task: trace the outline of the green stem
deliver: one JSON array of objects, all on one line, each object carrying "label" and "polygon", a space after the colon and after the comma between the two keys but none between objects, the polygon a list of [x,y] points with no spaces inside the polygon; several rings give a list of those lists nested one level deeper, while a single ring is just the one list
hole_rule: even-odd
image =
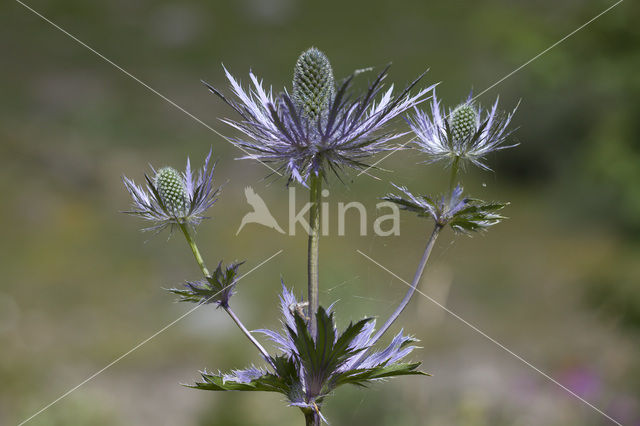
[{"label": "green stem", "polygon": [[306,410],[308,411],[304,411],[305,417],[306,426],[318,426],[322,423],[320,417],[315,411],[311,410]]},{"label": "green stem", "polygon": [[[244,325],[239,318],[231,309],[228,305],[223,307],[225,311],[232,319],[239,328],[256,347],[268,363],[269,362],[273,367],[273,363],[270,356],[264,347],[254,338],[250,332]],[[179,225],[182,231],[205,278],[206,279],[210,278],[210,273],[206,266],[198,248],[186,224],[180,223]]]},{"label": "green stem", "polygon": [[[423,254],[409,289],[396,309],[369,342],[371,346],[377,342],[396,320],[406,307],[410,301],[422,277],[426,265],[442,227],[441,225],[436,224],[427,243]],[[367,351],[364,351],[356,361],[351,368],[356,369],[364,359]]]},{"label": "green stem", "polygon": [[310,201],[311,205],[309,215],[309,224],[311,228],[308,240],[308,297],[309,307],[308,305],[310,334],[315,337],[316,333],[316,323],[315,318],[319,305],[319,253],[320,221],[320,200],[321,196],[322,176],[312,174],[310,178]]},{"label": "green stem", "polygon": [[210,274],[207,268],[195,242],[186,224],[181,222],[179,225],[190,247],[197,262],[200,267],[203,274],[207,279],[210,275]]},{"label": "green stem", "polygon": [[459,170],[459,165],[460,157],[456,156],[456,157],[453,162],[451,168],[451,172],[449,186],[449,196],[451,197],[456,186],[457,182],[457,177]]}]

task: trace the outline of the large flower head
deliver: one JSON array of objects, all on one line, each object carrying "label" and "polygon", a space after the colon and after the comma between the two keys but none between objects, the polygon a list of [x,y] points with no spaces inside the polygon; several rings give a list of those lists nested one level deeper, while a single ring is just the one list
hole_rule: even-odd
[{"label": "large flower head", "polygon": [[429,162],[434,162],[443,160],[451,164],[456,161],[464,163],[470,162],[484,169],[490,169],[484,162],[485,157],[491,152],[516,146],[504,144],[511,132],[507,128],[517,107],[509,115],[498,111],[498,98],[489,110],[485,110],[472,101],[471,96],[463,103],[450,110],[447,115],[437,98],[434,89],[431,104],[431,115],[416,108],[414,113],[408,120],[410,126],[415,135],[418,148],[430,157]]},{"label": "large flower head", "polygon": [[295,181],[305,184],[310,175],[326,176],[329,171],[339,175],[347,168],[363,169],[367,167],[366,158],[387,149],[389,142],[405,134],[383,130],[389,121],[426,99],[433,86],[419,91],[413,95],[409,92],[418,82],[422,76],[413,81],[398,95],[393,95],[393,85],[383,92],[383,82],[387,75],[389,66],[385,68],[369,86],[367,91],[353,98],[349,93],[354,73],[339,84],[335,83],[332,67],[326,55],[317,49],[311,48],[300,55],[294,68],[293,85],[291,95],[286,91],[274,97],[271,87],[266,91],[261,82],[252,72],[250,76],[253,87],[246,89],[225,69],[226,74],[237,100],[229,99],[211,85],[206,86],[240,115],[240,120],[225,119],[224,122],[239,130],[244,135],[232,140],[249,153],[246,157],[275,164],[279,173],[286,174],[290,182]]},{"label": "large flower head", "polygon": [[186,169],[182,173],[171,167],[164,167],[156,170],[152,167],[152,177],[145,175],[146,187],[138,186],[131,178],[123,177],[124,185],[132,197],[132,208],[124,213],[138,216],[155,224],[143,230],[155,230],[159,231],[170,225],[197,225],[205,218],[204,214],[215,202],[220,189],[213,186],[213,171],[216,165],[210,164],[211,150],[205,160],[203,167],[196,173],[192,172],[189,158],[187,160]]}]

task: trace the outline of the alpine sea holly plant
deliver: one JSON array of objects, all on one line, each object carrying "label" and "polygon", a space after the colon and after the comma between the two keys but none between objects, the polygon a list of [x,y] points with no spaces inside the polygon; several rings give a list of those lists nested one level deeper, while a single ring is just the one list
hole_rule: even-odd
[{"label": "alpine sea holly plant", "polygon": [[[236,112],[239,118],[222,120],[239,131],[241,136],[231,140],[248,153],[247,157],[274,164],[278,171],[286,176],[288,184],[298,184],[309,188],[310,198],[307,270],[308,274],[308,297],[298,300],[283,282],[280,297],[281,329],[249,331],[231,306],[242,262],[223,265],[221,261],[212,272],[208,269],[194,239],[194,231],[204,218],[205,213],[216,201],[220,189],[213,185],[213,168],[208,155],[201,170],[193,173],[189,160],[184,173],[169,167],[153,169],[142,187],[125,177],[124,183],[133,200],[130,213],[153,223],[144,230],[181,229],[202,273],[202,279],[171,290],[181,301],[213,305],[224,310],[259,352],[264,362],[263,366],[232,370],[227,373],[201,372],[201,380],[190,386],[196,389],[216,391],[263,391],[283,394],[289,405],[301,409],[307,425],[317,425],[326,420],[322,412],[323,405],[336,388],[345,384],[364,386],[395,376],[427,374],[419,370],[420,363],[406,360],[418,340],[399,332],[386,346],[378,347],[378,343],[411,300],[439,233],[447,225],[463,233],[483,231],[505,219],[499,213],[505,203],[489,203],[464,196],[457,174],[469,163],[487,169],[485,158],[489,153],[506,147],[507,127],[512,116],[498,112],[497,103],[487,112],[470,99],[445,114],[435,96],[435,85],[414,91],[424,73],[397,94],[392,87],[382,89],[390,67],[381,71],[362,93],[354,91],[351,85],[357,71],[336,84],[330,61],[322,51],[312,48],[301,54],[295,65],[292,88],[275,95],[251,72],[251,87],[245,89],[225,68],[235,99],[231,99],[209,84],[204,84]],[[328,184],[331,175],[337,175],[339,182],[349,169],[366,170],[371,167],[367,161],[373,155],[399,147],[391,145],[410,131],[396,131],[389,128],[390,121],[412,110],[407,119],[417,148],[427,155],[427,162],[444,160],[452,171],[448,192],[441,196],[415,195],[399,185],[400,195],[388,194],[383,198],[397,204],[400,208],[434,220],[434,226],[410,288],[396,309],[378,330],[372,316],[349,323],[343,330],[336,326],[334,306],[322,307],[319,301],[319,267],[320,195],[323,184]],[[256,337],[256,333],[272,341],[278,353],[270,353]],[[423,113],[417,107],[431,97],[431,114]]]}]

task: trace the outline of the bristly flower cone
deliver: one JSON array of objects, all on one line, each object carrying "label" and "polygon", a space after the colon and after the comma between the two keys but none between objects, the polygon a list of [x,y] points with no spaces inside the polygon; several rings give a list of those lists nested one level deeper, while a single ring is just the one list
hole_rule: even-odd
[{"label": "bristly flower cone", "polygon": [[457,140],[464,140],[472,136],[477,131],[477,125],[478,115],[475,109],[469,103],[465,103],[457,106],[453,111],[451,115],[451,130],[453,137]]},{"label": "bristly flower cone", "polygon": [[182,177],[178,171],[171,167],[165,167],[158,170],[158,171],[155,177],[155,183],[159,194],[167,210],[178,216],[183,215],[186,210],[187,202],[187,196],[185,186]]},{"label": "bristly flower cone", "polygon": [[292,98],[297,105],[309,119],[315,120],[325,114],[335,94],[335,86],[333,72],[330,62],[326,55],[316,48],[312,47],[301,54],[296,63],[294,70]]}]

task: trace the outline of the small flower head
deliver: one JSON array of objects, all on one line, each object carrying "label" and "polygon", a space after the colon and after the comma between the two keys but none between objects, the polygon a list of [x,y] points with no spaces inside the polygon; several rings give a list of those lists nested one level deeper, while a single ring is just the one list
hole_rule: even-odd
[{"label": "small flower head", "polygon": [[447,114],[441,107],[434,90],[432,100],[430,117],[426,112],[416,109],[414,114],[408,118],[409,124],[416,137],[417,148],[427,154],[430,158],[429,162],[434,162],[442,160],[451,164],[457,160],[463,163],[470,162],[484,169],[490,169],[484,162],[485,157],[491,152],[516,146],[503,144],[511,133],[507,128],[517,107],[510,113],[505,115],[497,110],[498,99],[490,110],[484,110],[479,106],[475,105],[470,98],[465,102],[457,106]]},{"label": "small flower head", "polygon": [[166,210],[177,217],[183,217],[187,209],[187,204],[188,200],[183,179],[177,170],[171,167],[163,167],[157,171],[154,181],[158,193]]},{"label": "small flower head", "polygon": [[213,188],[213,171],[215,166],[210,164],[211,151],[206,158],[204,166],[197,174],[192,173],[189,159],[187,163],[185,173],[181,173],[170,167],[164,167],[156,170],[152,168],[153,178],[145,175],[146,187],[138,186],[131,178],[123,177],[124,185],[132,197],[132,209],[125,213],[139,216],[154,223],[154,225],[143,230],[161,230],[168,226],[178,224],[197,225],[205,218],[204,212],[215,203],[219,188]]},{"label": "small flower head", "polygon": [[286,91],[277,96],[272,95],[272,89],[265,90],[260,80],[251,72],[252,88],[246,89],[225,69],[226,75],[238,100],[228,99],[218,90],[207,84],[208,88],[236,111],[242,117],[238,121],[225,118],[224,122],[240,131],[244,135],[232,140],[248,153],[245,159],[256,159],[263,162],[276,164],[278,172],[283,171],[290,180],[305,184],[310,175],[325,177],[332,172],[339,176],[347,168],[363,169],[367,167],[364,161],[367,157],[389,149],[388,143],[406,134],[383,131],[389,121],[426,99],[433,86],[411,95],[410,91],[418,82],[422,76],[412,82],[396,97],[393,93],[393,86],[383,92],[383,80],[387,77],[388,67],[383,70],[364,93],[354,96],[348,94],[355,73],[336,86],[331,65],[326,55],[317,49],[311,48],[300,55],[294,69],[292,94]]}]

